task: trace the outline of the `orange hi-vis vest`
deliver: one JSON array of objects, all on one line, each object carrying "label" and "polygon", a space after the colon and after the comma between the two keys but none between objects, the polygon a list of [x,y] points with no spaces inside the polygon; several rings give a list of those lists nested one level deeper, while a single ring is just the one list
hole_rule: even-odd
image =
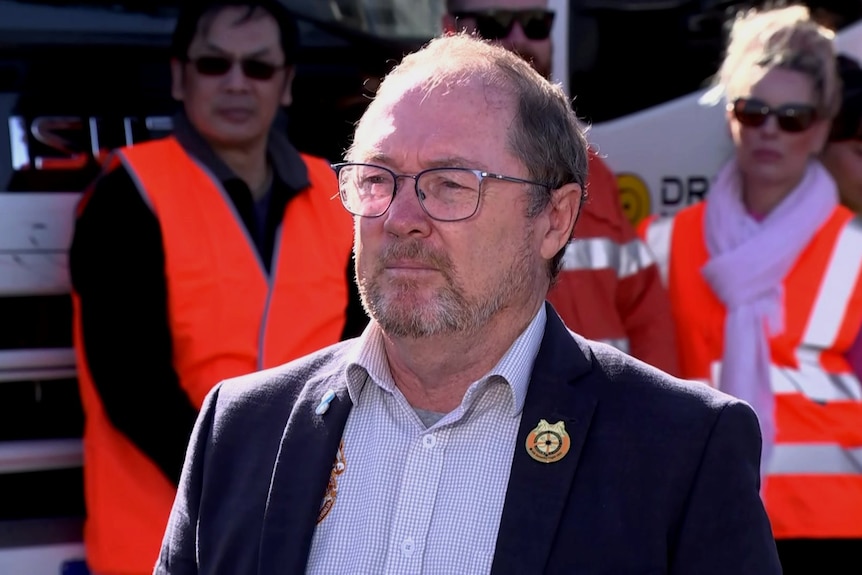
[{"label": "orange hi-vis vest", "polygon": [[[174,367],[192,404],[199,408],[206,394],[221,380],[283,363],[338,341],[343,330],[348,297],[347,272],[352,246],[352,219],[337,199],[337,183],[331,167],[321,159],[304,156],[311,185],[288,201],[274,251],[271,277],[266,274],[253,243],[221,184],[183,150],[173,137],[119,150],[116,160],[124,165],[159,221],[163,241]],[[148,458],[110,424],[88,370],[80,321],[80,303],[73,293],[76,310],[76,348],[81,392],[86,415],[84,439],[85,489],[88,515],[85,530],[88,563],[95,574],[152,573],[175,494],[175,487]],[[157,412],[151,424],[159,425]]]},{"label": "orange hi-vis vest", "polygon": [[[771,385],[775,398],[776,443],[765,481],[764,500],[776,538],[862,538],[862,386],[845,358],[862,325],[862,222],[844,207],[838,207],[803,251],[783,282],[784,331],[769,338],[771,357]],[[675,321],[682,377],[717,382],[722,355],[726,310],[700,272],[709,259],[704,226],[705,202],[701,202],[678,213],[675,217],[649,220],[641,229],[658,260],[667,262],[665,269]]]}]

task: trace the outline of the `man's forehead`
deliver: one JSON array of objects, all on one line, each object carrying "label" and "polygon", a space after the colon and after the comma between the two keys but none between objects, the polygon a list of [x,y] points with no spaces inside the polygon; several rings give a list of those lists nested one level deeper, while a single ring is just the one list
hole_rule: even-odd
[{"label": "man's forehead", "polygon": [[198,23],[196,31],[195,38],[206,41],[214,35],[246,28],[254,28],[257,35],[264,34],[268,39],[271,31],[277,41],[280,33],[278,24],[272,15],[260,8],[249,9],[248,7],[230,6],[224,6],[213,10],[203,15]]},{"label": "man's forehead", "polygon": [[437,68],[426,73],[418,74],[407,74],[403,77],[393,79],[380,90],[374,102],[367,110],[369,114],[373,112],[391,114],[398,112],[403,112],[409,115],[415,113],[416,109],[435,104],[442,105],[446,108],[462,104],[478,106],[482,109],[491,108],[497,110],[509,109],[513,101],[510,88],[501,86],[489,80],[482,69],[453,71]]},{"label": "man's forehead", "polygon": [[479,133],[487,135],[489,131],[506,130],[513,105],[511,96],[506,90],[485,86],[479,77],[470,82],[436,85],[430,89],[426,86],[413,84],[394,86],[371,104],[357,127],[354,151],[361,149],[365,153],[386,151],[390,145],[400,146],[413,142],[420,148],[433,144],[450,143],[452,139],[468,140]]},{"label": "man's forehead", "polygon": [[[240,48],[244,51],[262,53],[280,49],[280,32],[277,22],[267,11],[258,8],[250,12],[248,8],[229,6],[220,8],[204,15],[199,22],[196,33],[192,40],[192,45],[208,48],[223,49],[232,49]],[[223,46],[223,42],[230,42],[232,46]],[[243,45],[239,46],[232,45],[238,41]]]}]

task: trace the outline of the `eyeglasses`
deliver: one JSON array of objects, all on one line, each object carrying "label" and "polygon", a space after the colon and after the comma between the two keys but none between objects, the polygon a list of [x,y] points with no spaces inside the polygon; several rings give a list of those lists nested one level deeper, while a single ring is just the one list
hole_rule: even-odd
[{"label": "eyeglasses", "polygon": [[203,57],[191,58],[188,61],[192,63],[199,74],[206,76],[222,76],[228,73],[235,63],[239,63],[244,76],[250,79],[263,81],[271,79],[279,69],[284,68],[284,65],[277,65],[259,60],[253,59],[247,59],[235,60],[230,58],[219,56],[201,56]]},{"label": "eyeglasses", "polygon": [[773,108],[761,100],[748,98],[737,98],[731,105],[734,116],[744,127],[757,127],[762,126],[770,115],[774,115],[781,130],[791,133],[798,133],[806,130],[813,124],[817,117],[816,107],[806,104],[787,104]]},{"label": "eyeglasses", "polygon": [[453,15],[456,19],[467,18],[475,20],[475,27],[480,36],[489,40],[499,40],[508,37],[511,33],[515,22],[519,23],[526,37],[532,40],[544,40],[548,38],[552,29],[555,15],[553,11],[540,9],[524,10],[491,10],[454,12]]},{"label": "eyeglasses", "polygon": [[483,181],[487,179],[539,186],[548,190],[550,186],[522,179],[465,168],[432,168],[421,171],[414,175],[398,174],[387,168],[371,164],[355,163],[332,164],[338,180],[339,195],[346,210],[353,215],[372,218],[382,216],[389,208],[395,196],[399,178],[412,178],[415,183],[415,192],[424,211],[430,218],[440,221],[460,221],[472,217],[478,209]]}]

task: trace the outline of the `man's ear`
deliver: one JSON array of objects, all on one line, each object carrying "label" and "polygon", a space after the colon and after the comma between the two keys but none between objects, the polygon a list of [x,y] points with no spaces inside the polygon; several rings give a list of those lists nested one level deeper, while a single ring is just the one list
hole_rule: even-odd
[{"label": "man's ear", "polygon": [[183,101],[184,97],[184,76],[183,62],[175,58],[170,59],[171,79],[171,96],[177,101]]},{"label": "man's ear", "polygon": [[282,106],[286,107],[292,105],[292,85],[295,78],[296,70],[295,66],[292,65],[285,68],[285,78],[283,91],[280,102]]},{"label": "man's ear", "polygon": [[552,191],[552,195],[547,214],[547,226],[542,241],[541,252],[544,258],[550,259],[570,241],[581,207],[582,187],[575,183],[570,183]]}]

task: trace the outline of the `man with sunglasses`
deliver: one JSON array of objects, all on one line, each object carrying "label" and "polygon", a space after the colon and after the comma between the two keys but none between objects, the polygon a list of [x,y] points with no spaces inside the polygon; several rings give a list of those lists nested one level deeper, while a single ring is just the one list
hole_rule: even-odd
[{"label": "man with sunglasses", "polygon": [[[560,277],[549,295],[550,300],[570,328],[587,337],[609,343],[644,361],[671,373],[677,373],[678,361],[669,298],[661,280],[660,272],[647,248],[624,213],[615,176],[598,154],[591,150],[589,160],[588,195],[579,220],[577,235],[568,246]],[[495,42],[522,56],[544,77],[550,79],[553,44],[550,37],[554,16],[546,0],[448,0],[442,26],[446,32],[466,31]]]},{"label": "man with sunglasses", "polygon": [[543,77],[550,78],[552,71],[552,43],[551,36],[555,15],[548,7],[547,0],[447,0],[443,23],[444,30],[449,31],[464,30],[475,33],[482,38],[494,41],[520,55],[529,62]]},{"label": "man with sunglasses", "polygon": [[89,566],[98,575],[151,573],[174,497],[188,439],[205,394],[220,380],[284,362],[359,332],[366,322],[352,279],[352,222],[337,200],[337,182],[327,161],[299,153],[286,138],[281,108],[290,104],[298,37],[295,21],[277,0],[194,0],[183,4],[174,32],[170,65],[173,97],[182,104],[171,136],[118,150],[80,205],[70,254],[81,392],[87,420],[84,438],[87,517],[85,541]]}]

